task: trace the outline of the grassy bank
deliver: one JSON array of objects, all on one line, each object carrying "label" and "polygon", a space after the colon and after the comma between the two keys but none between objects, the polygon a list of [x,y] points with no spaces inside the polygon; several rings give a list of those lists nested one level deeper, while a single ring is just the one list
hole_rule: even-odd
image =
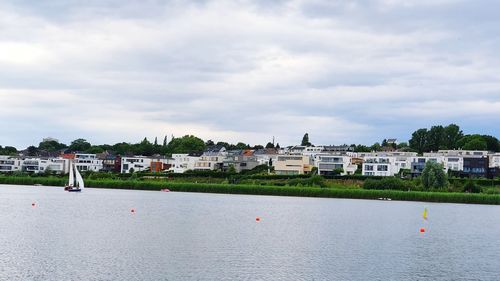
[{"label": "grassy bank", "polygon": [[[451,203],[485,204],[500,205],[500,195],[478,194],[443,192],[400,191],[396,190],[372,190],[345,188],[338,187],[332,188],[306,187],[276,186],[249,185],[247,184],[220,184],[176,182],[145,180],[130,180],[101,179],[97,180],[86,180],[86,185],[95,188],[122,189],[147,190],[159,190],[167,188],[173,191],[209,193],[241,194],[256,195],[292,196],[305,197],[341,198],[362,199],[367,199],[390,198],[393,200],[416,201]],[[64,178],[48,177],[0,177],[0,184],[29,185],[38,184],[56,186],[63,186],[66,180]]]}]

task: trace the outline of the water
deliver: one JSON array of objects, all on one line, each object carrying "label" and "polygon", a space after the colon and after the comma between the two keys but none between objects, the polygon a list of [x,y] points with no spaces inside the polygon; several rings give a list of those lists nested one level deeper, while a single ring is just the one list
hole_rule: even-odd
[{"label": "water", "polygon": [[[62,188],[9,186],[0,186],[0,280],[500,280],[500,207],[495,206],[328,199],[230,195],[87,189],[80,194],[63,192]],[[429,221],[425,223],[420,215],[426,206],[429,211]],[[426,227],[427,233],[419,233],[420,227]]]}]

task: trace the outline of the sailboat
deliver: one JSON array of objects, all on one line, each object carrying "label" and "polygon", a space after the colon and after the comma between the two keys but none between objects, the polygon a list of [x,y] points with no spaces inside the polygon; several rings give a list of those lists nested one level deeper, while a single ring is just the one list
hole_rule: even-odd
[{"label": "sailboat", "polygon": [[69,192],[81,192],[84,188],[84,184],[83,179],[75,164],[71,162],[70,167],[68,184],[65,186],[65,190]]}]

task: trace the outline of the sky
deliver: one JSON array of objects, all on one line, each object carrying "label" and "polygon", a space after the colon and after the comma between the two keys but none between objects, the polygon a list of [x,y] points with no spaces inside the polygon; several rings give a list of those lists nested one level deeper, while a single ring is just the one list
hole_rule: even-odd
[{"label": "sky", "polygon": [[500,35],[500,1],[430,0],[409,1],[399,0],[253,0],[216,1],[106,0],[2,0],[0,5],[0,145],[24,148],[50,136],[68,144],[76,138],[84,138],[95,144],[141,141],[145,137],[151,139],[192,134],[207,140],[264,144],[274,137],[282,146],[298,144],[307,131],[313,144],[374,143],[388,137],[406,141],[416,129],[439,124],[459,124],[465,133],[479,133],[500,136]]}]

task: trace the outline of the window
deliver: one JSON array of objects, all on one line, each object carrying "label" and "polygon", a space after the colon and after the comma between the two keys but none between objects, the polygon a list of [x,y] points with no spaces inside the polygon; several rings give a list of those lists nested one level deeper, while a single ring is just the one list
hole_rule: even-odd
[{"label": "window", "polygon": [[365,170],[368,171],[373,171],[374,170],[374,166],[372,165],[365,165]]},{"label": "window", "polygon": [[388,166],[386,165],[381,165],[377,166],[377,171],[388,171]]}]

